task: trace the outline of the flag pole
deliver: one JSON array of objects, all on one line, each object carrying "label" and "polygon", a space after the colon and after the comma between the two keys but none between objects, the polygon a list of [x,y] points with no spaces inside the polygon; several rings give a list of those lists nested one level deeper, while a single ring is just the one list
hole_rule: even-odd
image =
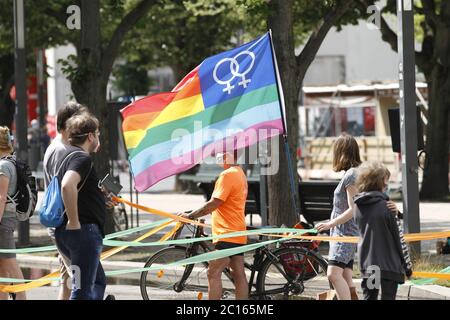
[{"label": "flag pole", "polygon": [[286,111],[284,97],[283,89],[281,84],[281,80],[279,72],[274,48],[272,38],[272,31],[270,28],[268,34],[269,34],[270,44],[272,52],[272,58],[273,66],[275,70],[277,87],[277,91],[278,97],[280,104],[280,111],[282,116],[284,133],[283,134],[284,147],[286,155],[287,160],[289,177],[292,199],[294,213],[300,223],[300,212],[297,205],[297,201],[295,189],[295,179],[291,161],[291,154],[288,142],[287,134]]},{"label": "flag pole", "polygon": [[272,38],[272,31],[270,28],[268,33],[269,35],[270,43],[272,54],[272,58],[273,66],[275,71],[276,77],[277,91],[278,97],[280,104],[280,110],[282,115],[284,134],[282,135],[287,137],[287,130],[286,115],[285,117],[286,112],[283,89],[281,84],[281,80],[277,63],[275,50],[274,49]]}]

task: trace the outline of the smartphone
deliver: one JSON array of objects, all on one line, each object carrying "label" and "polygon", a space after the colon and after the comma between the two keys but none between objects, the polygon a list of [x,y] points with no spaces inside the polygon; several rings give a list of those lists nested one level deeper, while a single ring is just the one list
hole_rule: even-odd
[{"label": "smartphone", "polygon": [[101,181],[101,185],[109,192],[116,196],[118,196],[123,187],[116,179],[110,176],[110,174],[107,174]]}]

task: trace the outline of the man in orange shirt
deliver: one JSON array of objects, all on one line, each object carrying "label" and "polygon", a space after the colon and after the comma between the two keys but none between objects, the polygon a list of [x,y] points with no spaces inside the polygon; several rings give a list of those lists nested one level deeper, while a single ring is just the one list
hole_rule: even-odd
[{"label": "man in orange shirt", "polygon": [[[218,163],[221,163],[225,170],[221,173],[217,181],[211,198],[203,207],[188,214],[181,214],[190,219],[196,219],[206,215],[212,212],[212,234],[215,236],[233,232],[246,231],[245,214],[245,206],[248,189],[246,176],[242,169],[236,164],[237,156],[236,150],[233,154],[229,153],[221,154],[217,156]],[[229,266],[231,270],[234,284],[236,289],[235,293],[237,300],[241,300],[248,299],[248,284],[245,273],[244,264],[244,254],[242,253],[233,256],[210,261],[208,272],[208,294],[209,300],[219,300],[222,295],[222,283],[221,276],[224,269]],[[241,237],[221,238],[213,241],[216,250],[220,250],[239,247],[247,244],[247,236],[239,236]]]}]

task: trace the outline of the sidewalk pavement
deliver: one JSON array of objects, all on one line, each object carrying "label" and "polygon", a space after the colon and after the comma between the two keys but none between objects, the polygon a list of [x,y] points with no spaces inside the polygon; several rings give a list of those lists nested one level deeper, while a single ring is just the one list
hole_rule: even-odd
[{"label": "sidewalk pavement", "polygon": [[[108,278],[107,294],[111,294],[115,295],[117,300],[142,300],[139,284],[140,273],[131,273],[112,278]],[[417,286],[406,283],[399,287],[397,298],[399,300],[450,300],[450,288],[434,285]],[[58,262],[56,258],[48,257],[41,257],[33,255],[18,255],[18,263],[23,267],[31,267],[41,271],[41,274],[35,272],[34,277],[39,277],[58,267]],[[177,300],[197,300],[198,292],[187,291],[178,294],[172,290],[160,289],[155,289],[148,292],[152,299]],[[58,294],[58,283],[54,282],[52,285],[34,289],[27,291],[28,299],[39,300],[55,300]],[[116,261],[102,261],[105,271],[122,270],[128,268],[139,268],[143,267],[143,263],[138,262]],[[314,299],[318,293],[328,290],[328,281],[324,276],[314,281],[314,287],[309,291],[304,292],[303,297],[307,299]],[[361,279],[354,279],[360,299],[362,299],[362,292],[360,288]],[[206,274],[203,274],[204,278],[195,280],[204,284],[206,291]],[[224,290],[232,288],[230,284],[224,283]],[[207,294],[203,292],[205,299]]]},{"label": "sidewalk pavement", "polygon": [[[116,300],[142,300],[139,287],[138,286],[122,285],[107,285],[106,295],[111,294],[115,296]],[[31,290],[27,292],[27,299],[32,300],[54,300],[58,297],[59,288],[55,286],[47,286],[36,289]],[[182,293],[178,294],[174,291],[164,290],[161,289],[157,290],[151,290],[151,297],[156,300],[187,300]]]},{"label": "sidewalk pavement", "polygon": [[[420,287],[401,286],[397,296],[397,300],[450,300],[450,289],[432,285]],[[115,296],[116,300],[142,300],[139,287],[138,286],[122,285],[107,285],[106,294],[111,294]],[[184,292],[178,293],[172,290],[157,289],[159,290],[152,290],[148,293],[152,300],[197,300],[196,294],[189,295]],[[51,287],[47,286],[31,290],[27,292],[27,298],[30,300],[55,300],[58,295],[58,287],[53,286]],[[358,290],[359,299],[362,299],[362,292]],[[207,294],[203,293],[203,299],[207,299]]]}]

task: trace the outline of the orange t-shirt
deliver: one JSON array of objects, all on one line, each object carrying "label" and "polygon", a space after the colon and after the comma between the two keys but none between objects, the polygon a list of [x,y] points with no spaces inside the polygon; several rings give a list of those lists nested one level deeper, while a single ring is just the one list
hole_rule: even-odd
[{"label": "orange t-shirt", "polygon": [[[247,180],[243,170],[238,166],[232,166],[222,172],[216,182],[212,196],[225,202],[212,213],[212,235],[220,235],[232,232],[245,231],[246,229],[245,214],[245,205],[248,191]],[[240,244],[247,244],[247,236],[239,236],[241,237],[224,238],[216,239],[212,242],[216,243],[219,241],[230,242]]]}]

